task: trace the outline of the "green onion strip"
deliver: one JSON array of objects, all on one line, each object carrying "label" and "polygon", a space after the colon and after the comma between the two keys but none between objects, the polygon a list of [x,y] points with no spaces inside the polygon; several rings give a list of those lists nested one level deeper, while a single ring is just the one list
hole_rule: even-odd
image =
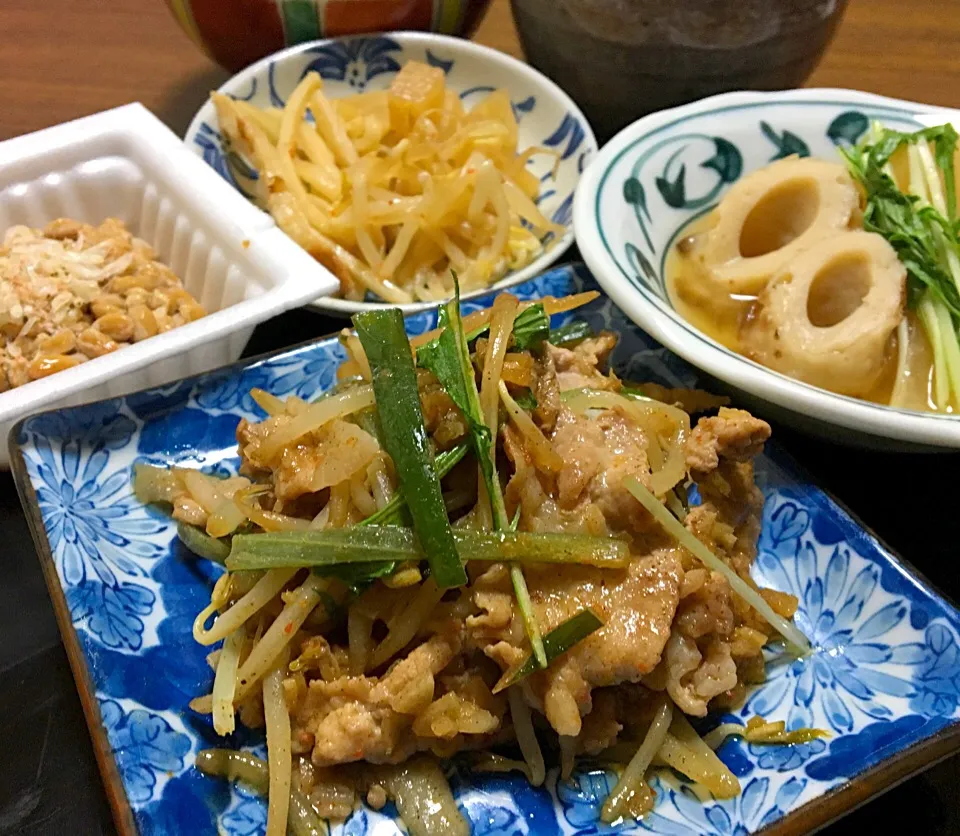
[{"label": "green onion strip", "polygon": [[[402,523],[407,502],[403,494],[398,491],[385,506],[357,524],[361,526],[398,525]],[[469,445],[464,442],[450,449],[439,453],[435,457],[435,466],[438,478],[443,479],[463,458],[469,450]]]},{"label": "green onion strip", "polygon": [[[575,645],[603,626],[603,622],[589,609],[584,609],[543,636],[543,643],[548,665],[557,658],[568,651]],[[524,662],[512,670],[505,672],[493,689],[494,694],[519,682],[537,670],[540,666],[532,655],[528,655]]]},{"label": "green onion strip", "polygon": [[[490,427],[485,421],[459,305],[459,286],[454,275],[455,297],[440,310],[439,324],[444,329],[437,338],[418,349],[417,362],[434,373],[467,420],[471,441],[477,457],[481,474],[490,502],[494,528],[498,531],[508,531],[510,527],[495,463],[496,426]],[[510,565],[511,579],[528,638],[535,656],[541,667],[546,667],[547,661],[539,628],[527,585],[520,566]]]},{"label": "green onion strip", "polygon": [[[399,526],[356,526],[342,529],[271,532],[233,536],[232,550],[225,564],[230,571],[283,568],[311,568],[324,575],[325,569],[355,565],[370,567],[365,572],[373,573],[380,563],[389,566],[401,561],[424,559],[413,531]],[[453,534],[458,551],[464,559],[491,562],[506,561],[589,565],[604,568],[624,568],[629,560],[629,547],[625,541],[588,535],[523,532],[481,532],[458,528]]]},{"label": "green onion strip", "polygon": [[468,579],[459,556],[447,514],[423,417],[411,347],[404,329],[403,316],[397,308],[362,312],[354,316],[354,324],[371,368],[373,386],[384,447],[391,457],[414,524],[414,529],[427,557],[434,580],[441,589],[464,585]]}]

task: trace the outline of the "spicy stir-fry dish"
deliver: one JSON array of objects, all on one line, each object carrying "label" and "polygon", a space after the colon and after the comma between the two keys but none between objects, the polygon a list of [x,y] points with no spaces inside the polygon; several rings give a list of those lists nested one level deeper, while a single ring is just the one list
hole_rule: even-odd
[{"label": "spicy stir-fry dish", "polygon": [[260,109],[249,103],[216,93],[212,96],[221,129],[233,150],[257,169],[256,200],[273,215],[279,226],[340,279],[340,296],[359,302],[369,294],[391,303],[445,300],[453,295],[451,268],[457,270],[463,290],[483,288],[534,260],[564,230],[537,209],[541,181],[526,167],[533,155],[557,155],[547,148],[518,148],[518,125],[506,90],[494,90],[467,110],[457,93],[447,87],[443,69],[413,61],[404,64],[387,91],[370,91],[338,99],[327,99],[319,74],[308,72],[282,108]]},{"label": "spicy stir-fry dish", "polygon": [[790,744],[819,733],[756,719],[699,736],[689,720],[740,703],[749,685],[764,680],[763,647],[776,640],[786,653],[804,653],[808,643],[792,622],[796,598],[757,586],[751,578],[763,503],[752,465],[771,432],[768,424],[703,392],[622,381],[606,367],[617,337],[576,322],[551,329],[550,316],[583,305],[596,293],[524,303],[502,293],[491,308],[462,317],[457,300],[442,307],[438,329],[409,341],[399,310],[364,311],[342,338],[347,354],[337,386],[311,402],[252,392],[267,417],[238,425],[239,475],[220,479],[195,470],[138,465],[135,488],[141,500],[170,503],[186,547],[227,567],[194,625],[195,640],[212,651],[213,688],[191,703],[224,736],[240,724],[265,729],[268,761],[229,748],[201,752],[197,767],[210,774],[241,780],[268,794],[268,834],[319,832],[322,819],[346,818],[360,798],[377,809],[392,799],[411,834],[468,833],[439,762],[456,755],[481,772],[516,770],[540,786],[551,764],[568,777],[579,757],[618,766],[620,778],[601,812],[604,822],[641,816],[654,805],[648,770],[666,764],[725,799],[740,792],[737,779],[713,751],[731,733],[759,743]]}]

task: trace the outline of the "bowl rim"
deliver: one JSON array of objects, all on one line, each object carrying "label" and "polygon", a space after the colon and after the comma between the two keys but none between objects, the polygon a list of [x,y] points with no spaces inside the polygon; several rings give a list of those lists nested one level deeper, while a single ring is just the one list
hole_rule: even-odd
[{"label": "bowl rim", "polygon": [[[574,117],[584,132],[584,148],[589,154],[584,171],[580,172],[574,184],[574,200],[583,176],[593,158],[599,153],[600,147],[592,126],[578,105],[559,85],[543,73],[512,55],[461,37],[421,31],[399,30],[385,32],[349,35],[302,42],[270,54],[233,75],[217,88],[218,93],[233,95],[248,87],[251,79],[265,74],[271,64],[284,61],[318,46],[372,37],[390,37],[402,44],[440,45],[505,67],[546,91]],[[500,291],[524,282],[543,272],[558,260],[574,243],[574,225],[572,217],[563,235],[554,240],[548,248],[524,268],[511,272],[492,285],[463,294],[464,301],[492,291]],[[401,304],[382,302],[355,302],[326,295],[307,304],[311,307],[336,316],[347,316],[363,310],[398,308],[406,315],[423,311],[442,304],[444,300]],[[203,123],[218,124],[209,96],[192,118],[184,134],[183,143],[196,155],[194,139]]]},{"label": "bowl rim", "polygon": [[581,176],[574,201],[573,224],[581,255],[607,294],[636,323],[673,352],[705,372],[737,388],[787,410],[829,424],[886,439],[940,447],[960,448],[960,421],[956,415],[920,412],[878,404],[839,394],[788,377],[728,349],[687,322],[668,304],[630,282],[614,259],[597,218],[600,200],[613,164],[634,145],[654,131],[669,129],[673,124],[705,113],[762,105],[789,105],[804,102],[828,105],[847,104],[885,108],[908,113],[922,122],[935,118],[960,124],[960,110],[841,88],[814,88],[766,92],[741,91],[721,94],[642,117],[622,130],[597,153]]}]

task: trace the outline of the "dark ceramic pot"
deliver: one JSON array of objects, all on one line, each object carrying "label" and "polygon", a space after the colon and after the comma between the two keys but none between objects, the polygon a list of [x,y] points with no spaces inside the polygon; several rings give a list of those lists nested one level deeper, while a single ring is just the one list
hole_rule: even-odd
[{"label": "dark ceramic pot", "polygon": [[741,89],[770,90],[800,86],[814,68],[841,19],[848,0],[608,0],[511,0],[514,17],[528,61],[559,84],[579,103],[602,141],[644,114],[725,91]]}]

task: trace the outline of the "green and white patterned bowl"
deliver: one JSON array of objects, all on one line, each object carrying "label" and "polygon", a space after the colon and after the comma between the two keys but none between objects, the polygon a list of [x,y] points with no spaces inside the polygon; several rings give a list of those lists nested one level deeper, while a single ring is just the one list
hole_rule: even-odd
[{"label": "green and white patterned bowl", "polygon": [[960,417],[895,409],[832,393],[776,373],[724,347],[685,321],[673,307],[665,288],[664,267],[667,254],[686,225],[715,206],[732,183],[745,174],[791,154],[838,160],[838,146],[856,142],[873,119],[904,131],[960,119],[957,111],[847,90],[815,89],[767,93],[729,93],[644,117],[622,131],[601,150],[581,177],[574,203],[574,228],[579,249],[591,270],[614,302],[647,332],[682,357],[739,392],[756,410],[805,430],[861,446],[907,449],[938,447],[960,448]]}]

